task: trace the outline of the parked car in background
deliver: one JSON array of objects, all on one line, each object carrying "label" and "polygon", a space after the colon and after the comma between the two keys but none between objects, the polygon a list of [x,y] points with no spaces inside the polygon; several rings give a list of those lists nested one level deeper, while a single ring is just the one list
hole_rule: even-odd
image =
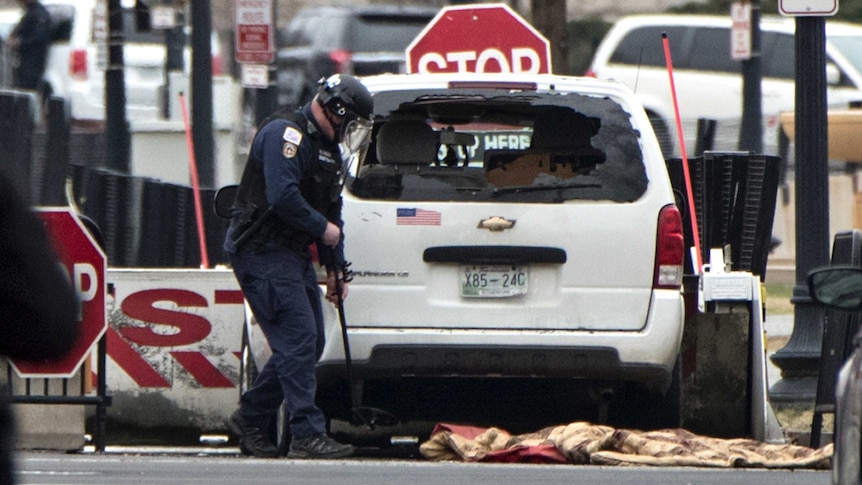
[{"label": "parked car in background", "polygon": [[318,80],[335,73],[342,73],[363,76],[386,73],[405,73],[405,48],[440,10],[435,7],[374,4],[367,5],[312,7],[300,11],[278,35],[277,67],[276,82],[279,93],[279,104],[296,105],[304,103],[316,92]]},{"label": "parked car in background", "polygon": [[[862,482],[862,464],[859,459],[862,454],[862,378],[862,333],[857,333],[852,342],[852,353],[840,369],[835,386],[835,417],[833,427],[834,454],[832,460],[832,485],[857,485]],[[813,270],[807,277],[810,294],[815,301],[829,308],[853,312],[858,321],[862,307],[862,268],[855,266],[831,266]]]},{"label": "parked car in background", "polygon": [[[56,95],[70,100],[72,118],[78,120],[103,120],[105,116],[105,79],[104,70],[107,63],[107,48],[96,45],[94,19],[95,0],[41,0],[52,17],[52,44],[46,69],[43,96]],[[132,120],[154,120],[159,118],[166,83],[165,72],[166,47],[164,32],[157,30],[137,31],[133,1],[123,0],[124,71],[127,119]],[[218,74],[221,69],[220,44],[214,39],[212,43],[214,73]],[[185,72],[190,72],[191,62],[190,47],[186,47],[184,55]]]},{"label": "parked car in background", "polygon": [[[731,20],[729,16],[667,15],[635,15],[619,19],[608,32],[595,52],[589,74],[602,79],[617,79],[633,89],[647,110],[666,155],[679,154],[673,102],[661,33],[667,33],[673,65],[674,82],[687,145],[693,145],[698,118],[717,120],[720,130],[723,124],[730,127],[729,137],[719,149],[736,150],[742,110],[742,62],[731,58]],[[793,112],[795,97],[795,19],[782,17],[765,17],[761,20],[762,96],[762,110],[764,118],[764,148],[766,153],[776,153],[780,112]],[[827,98],[830,106],[843,107],[862,98],[862,26],[840,22],[826,21]]]}]

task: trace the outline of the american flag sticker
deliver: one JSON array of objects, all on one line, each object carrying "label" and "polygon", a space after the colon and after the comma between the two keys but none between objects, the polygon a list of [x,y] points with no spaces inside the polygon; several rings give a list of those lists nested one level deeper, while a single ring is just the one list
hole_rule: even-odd
[{"label": "american flag sticker", "polygon": [[397,208],[396,225],[432,225],[437,226],[441,225],[441,212],[412,208]]}]

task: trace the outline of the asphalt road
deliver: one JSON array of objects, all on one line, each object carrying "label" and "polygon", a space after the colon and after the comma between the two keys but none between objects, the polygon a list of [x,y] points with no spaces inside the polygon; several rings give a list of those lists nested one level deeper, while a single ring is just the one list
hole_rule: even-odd
[{"label": "asphalt road", "polygon": [[358,458],[334,461],[302,461],[283,459],[254,459],[231,455],[209,454],[100,454],[22,453],[18,458],[18,484],[61,485],[121,485],[125,484],[172,485],[198,484],[219,485],[242,483],[261,484],[334,484],[415,485],[428,483],[489,484],[499,485],[505,482],[513,485],[562,483],[571,484],[657,485],[661,484],[746,485],[825,485],[829,483],[829,471],[756,470],[693,468],[608,467],[561,465],[439,463],[421,460]]},{"label": "asphalt road", "polygon": [[[135,447],[109,446],[105,453],[92,453],[92,446],[79,453],[47,452],[20,452],[17,458],[17,483],[46,485],[199,484],[216,485],[242,483],[272,484],[347,484],[366,483],[378,485],[441,483],[499,484],[504,480],[513,484],[548,483],[589,484],[709,484],[808,485],[829,484],[829,471],[684,468],[680,467],[609,467],[564,465],[436,463],[426,460],[413,450],[385,455],[366,452],[357,458],[335,461],[302,461],[283,459],[260,460],[241,456],[236,446],[200,447]],[[768,336],[790,335],[793,321],[791,316],[772,316],[765,324]],[[771,366],[769,378],[770,386],[778,376],[777,369]]]}]

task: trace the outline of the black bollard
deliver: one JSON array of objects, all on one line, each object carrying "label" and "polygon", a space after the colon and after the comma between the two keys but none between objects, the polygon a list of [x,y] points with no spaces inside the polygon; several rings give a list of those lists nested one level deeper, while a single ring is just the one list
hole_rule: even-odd
[{"label": "black bollard", "polygon": [[44,167],[41,188],[40,204],[47,206],[64,206],[68,204],[65,189],[66,180],[69,170],[70,148],[70,133],[71,127],[69,102],[64,98],[53,96],[48,100],[47,131],[47,139],[51,143],[46,143]]},{"label": "black bollard", "polygon": [[0,169],[11,179],[15,186],[20,188],[19,192],[29,205],[33,203],[31,183],[31,176],[33,161],[31,144],[34,130],[34,113],[38,106],[38,98],[35,92],[19,91],[3,91],[0,95],[0,113],[4,113],[0,120],[0,151],[3,155],[0,159]]}]

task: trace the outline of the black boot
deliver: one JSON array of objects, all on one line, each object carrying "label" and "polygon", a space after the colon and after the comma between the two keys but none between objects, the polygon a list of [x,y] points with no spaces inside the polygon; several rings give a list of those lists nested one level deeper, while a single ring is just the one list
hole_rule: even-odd
[{"label": "black boot", "polygon": [[260,458],[274,458],[278,456],[278,449],[272,443],[265,430],[259,427],[254,427],[248,426],[242,416],[240,408],[237,408],[225,421],[226,426],[239,437],[240,450],[245,455],[251,455]]},{"label": "black boot", "polygon": [[290,458],[315,459],[336,458],[342,458],[352,456],[355,450],[352,445],[340,443],[323,433],[314,435],[299,439],[294,437],[291,441],[287,457]]}]

